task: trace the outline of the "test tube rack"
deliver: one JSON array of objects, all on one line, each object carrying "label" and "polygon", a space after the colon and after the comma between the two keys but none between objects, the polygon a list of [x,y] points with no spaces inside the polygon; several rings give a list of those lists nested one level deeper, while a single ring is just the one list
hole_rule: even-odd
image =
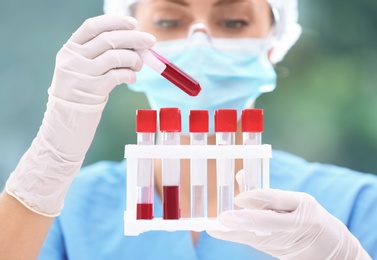
[{"label": "test tube rack", "polygon": [[227,146],[211,145],[200,146],[196,145],[176,145],[172,146],[162,145],[137,145],[131,144],[125,146],[125,157],[127,160],[126,189],[126,209],[124,213],[124,236],[137,236],[143,232],[152,231],[176,231],[189,230],[198,232],[208,230],[215,230],[228,231],[229,229],[218,222],[217,218],[182,218],[175,220],[158,218],[154,218],[150,220],[136,218],[137,190],[137,171],[138,159],[142,158],[163,159],[247,159],[261,159],[262,167],[262,188],[269,188],[269,161],[272,156],[271,146],[267,144],[259,145],[225,145]]}]

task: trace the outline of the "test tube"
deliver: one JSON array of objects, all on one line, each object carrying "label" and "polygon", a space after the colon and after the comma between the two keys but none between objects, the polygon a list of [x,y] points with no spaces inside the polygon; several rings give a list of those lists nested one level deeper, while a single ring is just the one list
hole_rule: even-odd
[{"label": "test tube", "polygon": [[[241,119],[243,136],[243,145],[262,145],[263,119],[263,109],[246,109],[242,111]],[[262,159],[256,158],[248,158],[243,160],[244,168],[244,191],[252,190],[253,189],[262,188]]]},{"label": "test tube", "polygon": [[194,79],[179,68],[168,60],[157,53],[154,50],[150,49],[149,50],[139,51],[138,52],[142,59],[145,64],[155,71],[160,74],[187,94],[191,96],[197,96],[201,90],[200,84]]},{"label": "test tube", "polygon": [[[162,161],[162,165],[163,205],[163,219],[180,219],[180,159],[163,158]],[[179,108],[160,108],[160,130],[162,134],[162,145],[180,145],[181,120],[181,116]]]},{"label": "test tube", "polygon": [[[191,197],[191,218],[203,218],[207,217],[207,159],[191,159],[190,163],[190,167]],[[190,142],[191,145],[207,145],[207,135],[209,127],[208,116],[208,110],[191,110],[189,116],[189,120]]]},{"label": "test tube", "polygon": [[[218,214],[228,210],[233,210],[234,184],[234,159],[217,159],[216,163],[217,177],[217,210]],[[235,145],[235,134],[237,126],[237,110],[233,109],[219,109],[215,111],[215,115],[214,119],[215,123],[216,145]]]},{"label": "test tube", "polygon": [[[153,212],[154,190],[154,164],[153,159],[149,158],[138,158],[137,177],[137,219],[153,219]],[[154,141],[156,129],[156,120],[157,114],[156,110],[136,110],[136,121],[137,143],[139,145],[154,145]]]}]

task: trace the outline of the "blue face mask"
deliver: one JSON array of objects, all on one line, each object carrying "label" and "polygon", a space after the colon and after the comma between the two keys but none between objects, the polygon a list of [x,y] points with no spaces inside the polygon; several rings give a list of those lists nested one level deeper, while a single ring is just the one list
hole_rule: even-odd
[{"label": "blue face mask", "polygon": [[158,42],[153,49],[199,82],[202,88],[201,92],[195,97],[191,97],[154,71],[146,66],[137,74],[137,83],[128,86],[132,90],[145,93],[150,103],[151,108],[158,110],[163,107],[179,107],[182,114],[182,133],[188,134],[189,111],[194,109],[209,110],[209,121],[210,133],[214,133],[214,110],[222,108],[228,108],[237,109],[239,117],[242,110],[252,106],[256,98],[262,93],[271,91],[275,88],[276,80],[276,74],[272,64],[267,57],[267,48],[263,40],[243,39],[213,39],[210,44],[191,44],[187,46],[187,40],[177,40]]}]

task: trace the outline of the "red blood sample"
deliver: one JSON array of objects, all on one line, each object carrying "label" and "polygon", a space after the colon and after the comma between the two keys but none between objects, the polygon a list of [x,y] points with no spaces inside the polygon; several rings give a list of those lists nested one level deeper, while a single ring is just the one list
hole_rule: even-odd
[{"label": "red blood sample", "polygon": [[199,83],[192,79],[192,78],[182,71],[178,69],[178,67],[171,63],[167,64],[165,64],[167,68],[163,71],[161,75],[167,79],[186,93],[191,96],[197,96],[201,90]]},{"label": "red blood sample", "polygon": [[137,219],[153,219],[153,204],[151,203],[138,203],[137,206]]},{"label": "red blood sample", "polygon": [[163,186],[163,219],[178,219],[180,218],[179,197],[179,186]]},{"label": "red blood sample", "polygon": [[201,87],[199,83],[179,68],[163,57],[157,53],[152,50],[150,50],[150,52],[166,65],[166,69],[160,74],[164,77],[179,88],[186,93],[191,96],[197,96],[201,90]]}]

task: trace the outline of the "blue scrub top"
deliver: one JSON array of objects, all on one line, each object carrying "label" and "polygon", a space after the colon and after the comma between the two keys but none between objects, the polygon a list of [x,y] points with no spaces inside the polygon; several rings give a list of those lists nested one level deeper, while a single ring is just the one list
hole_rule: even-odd
[{"label": "blue scrub top", "polygon": [[[202,231],[195,247],[192,242],[190,231],[169,232],[161,231],[149,231],[135,237],[123,235],[123,217],[126,201],[126,161],[121,162],[100,162],[83,168],[74,180],[67,195],[64,208],[60,216],[55,219],[38,259],[42,260],[67,259],[73,260],[118,259],[262,259],[275,259],[246,245],[214,239]],[[373,259],[377,259],[377,177],[370,174],[359,173],[348,169],[316,163],[309,163],[299,157],[280,151],[273,151],[273,157],[270,162],[270,187],[279,189],[305,192],[314,196],[320,204],[336,217],[342,221],[357,238]],[[160,199],[156,194],[155,199],[155,217],[162,216],[162,207]]]}]

